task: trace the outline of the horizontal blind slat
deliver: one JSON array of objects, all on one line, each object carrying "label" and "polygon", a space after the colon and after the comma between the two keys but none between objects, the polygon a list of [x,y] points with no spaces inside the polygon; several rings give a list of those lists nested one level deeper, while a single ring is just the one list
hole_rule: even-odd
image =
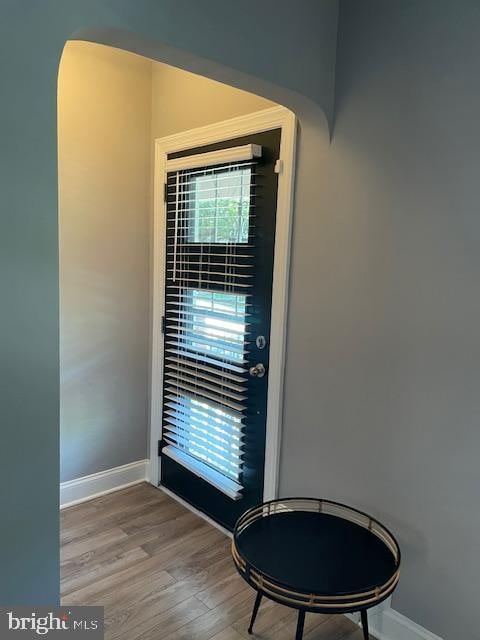
[{"label": "horizontal blind slat", "polygon": [[193,385],[197,393],[202,393],[205,389],[223,400],[226,398],[241,402],[246,400],[247,396],[234,390],[229,387],[216,384],[212,384],[207,380],[202,377],[196,377],[192,371],[192,375],[183,375],[179,372],[174,372],[166,371],[166,380],[169,384],[174,386],[182,382],[184,383]]},{"label": "horizontal blind slat", "polygon": [[223,378],[221,372],[218,371],[219,377],[217,377],[210,375],[198,368],[185,368],[172,364],[167,364],[166,368],[171,370],[170,374],[171,376],[176,374],[180,375],[182,373],[186,376],[190,375],[192,379],[204,380],[204,381],[212,383],[221,389],[227,388],[239,392],[245,392],[245,385],[236,384],[227,379]]},{"label": "horizontal blind slat", "polygon": [[234,374],[227,370],[223,367],[219,368],[215,368],[201,363],[196,360],[188,360],[184,358],[180,358],[173,356],[168,356],[164,359],[170,363],[174,363],[178,365],[195,368],[197,370],[205,371],[214,375],[220,376],[224,379],[232,380],[232,381],[240,383],[245,383],[249,380],[245,377]]},{"label": "horizontal blind slat", "polygon": [[239,500],[242,496],[241,492],[243,488],[240,483],[226,477],[214,469],[171,446],[165,446],[161,452],[180,464],[201,478],[205,480],[230,497],[234,500]]},{"label": "horizontal blind slat", "polygon": [[[209,357],[208,355],[190,350],[186,350],[178,348],[170,347],[167,352],[173,354],[186,357],[191,357],[197,361],[215,365],[232,372],[241,374],[245,373],[249,370],[245,367],[240,366],[240,363],[233,363],[232,361],[218,358]],[[177,347],[178,347],[178,343],[172,343]]]},{"label": "horizontal blind slat", "polygon": [[187,349],[208,351],[211,355],[215,356],[215,352],[212,352],[212,348],[222,349],[222,357],[233,359],[231,357],[238,356],[239,361],[245,353],[248,353],[238,341],[218,340],[207,338],[203,335],[198,333],[194,335],[190,334],[177,333],[167,330],[166,336],[170,338],[176,338],[174,344],[186,347]]},{"label": "horizontal blind slat", "polygon": [[184,317],[179,317],[169,321],[168,329],[182,332],[189,339],[195,340],[197,335],[205,335],[210,339],[218,341],[225,341],[234,344],[244,344],[246,337],[250,333],[243,331],[235,331],[235,328],[224,330],[217,329],[213,327],[210,329],[201,325],[200,320],[196,318],[192,319]]},{"label": "horizontal blind slat", "polygon": [[[241,430],[244,426],[243,421],[245,417],[242,411],[238,411],[232,408],[221,405],[214,402],[209,402],[191,394],[187,391],[175,389],[168,392],[166,396],[167,400],[167,405],[169,401],[173,407],[177,405],[183,408],[186,412],[190,411],[197,412],[197,407],[202,407],[198,412],[204,414],[208,419],[212,418],[212,413],[219,417],[218,419],[234,426]],[[192,408],[192,402],[195,409]]]},{"label": "horizontal blind slat", "polygon": [[[167,273],[183,273],[204,275],[213,276],[223,276],[228,279],[231,278],[252,278],[254,274],[236,273],[233,272],[234,267],[227,264],[224,271],[213,271],[208,269],[208,264],[202,265],[203,269],[196,269],[194,264],[190,265],[184,261],[180,263],[182,267],[189,267],[187,268],[182,268],[178,267],[175,269],[171,268],[167,268]],[[178,276],[176,280],[183,280],[182,276]]]},{"label": "horizontal blind slat", "polygon": [[209,422],[207,418],[202,418],[192,413],[185,413],[180,410],[180,405],[177,405],[165,411],[165,415],[175,419],[186,428],[193,422],[197,428],[206,433],[211,433],[213,438],[227,445],[233,450],[239,450],[243,449],[243,445],[244,433],[231,429],[229,425],[225,424],[219,424],[217,425],[213,422]]},{"label": "horizontal blind slat", "polygon": [[243,454],[240,450],[237,452],[233,451],[229,454],[229,450],[221,446],[216,445],[214,441],[204,436],[202,437],[193,430],[185,429],[181,423],[173,423],[170,418],[163,427],[167,430],[166,437],[178,439],[183,445],[187,447],[192,444],[204,453],[213,457],[232,468],[232,473],[236,467],[236,464]]},{"label": "horizontal blind slat", "polygon": [[195,387],[179,380],[175,385],[169,384],[166,386],[166,390],[174,393],[180,389],[184,390],[189,392],[198,398],[205,398],[211,400],[217,404],[226,406],[240,412],[244,412],[246,409],[246,405],[221,397],[217,394],[206,391],[199,392]]}]

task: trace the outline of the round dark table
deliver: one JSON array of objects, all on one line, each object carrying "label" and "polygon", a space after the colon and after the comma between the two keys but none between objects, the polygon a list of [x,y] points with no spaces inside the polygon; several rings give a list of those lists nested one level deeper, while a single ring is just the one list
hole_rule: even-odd
[{"label": "round dark table", "polygon": [[365,640],[369,639],[367,610],[383,601],[393,592],[399,580],[400,550],[395,537],[378,521],[365,513],[333,501],[309,498],[289,498],[271,501],[250,509],[238,521],[234,529],[232,553],[236,567],[240,574],[257,592],[248,632],[252,633],[254,622],[263,596],[298,610],[296,640],[301,640],[306,612],[329,613],[341,613],[360,612]]}]

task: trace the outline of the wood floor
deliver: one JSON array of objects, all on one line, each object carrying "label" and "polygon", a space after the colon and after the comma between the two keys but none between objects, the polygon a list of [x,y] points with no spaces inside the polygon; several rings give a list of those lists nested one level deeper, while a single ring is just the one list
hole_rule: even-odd
[{"label": "wood floor", "polygon": [[[141,484],[61,511],[62,605],[101,605],[105,606],[106,638],[110,640],[241,640],[256,638],[276,640],[294,640],[296,617],[293,610],[264,600],[257,618],[254,637],[247,634],[247,627],[255,595],[235,571],[230,555],[230,541],[222,533],[151,485]],[[304,638],[308,640],[362,640],[361,631],[343,616],[326,616],[307,614]]]}]

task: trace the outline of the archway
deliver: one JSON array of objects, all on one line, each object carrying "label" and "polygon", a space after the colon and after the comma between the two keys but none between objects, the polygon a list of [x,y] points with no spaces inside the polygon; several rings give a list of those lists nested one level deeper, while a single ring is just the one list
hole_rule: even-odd
[{"label": "archway", "polygon": [[[325,105],[332,103],[335,48],[336,2],[309,4],[300,18],[296,7],[287,5],[273,16],[269,7],[255,7],[258,26],[266,36],[261,41],[251,26],[250,12],[242,5],[229,7],[227,20],[221,10],[224,3],[212,3],[213,18],[205,27],[200,38],[195,36],[196,25],[206,23],[203,9],[192,4],[186,17],[179,3],[123,3],[112,9],[111,3],[87,2],[80,6],[48,0],[39,7],[10,6],[9,20],[2,22],[2,45],[9,54],[2,58],[5,99],[2,103],[2,143],[7,162],[3,176],[2,193],[8,214],[1,222],[1,234],[7,259],[3,321],[5,325],[4,339],[9,346],[3,361],[7,393],[4,408],[4,452],[22,452],[22,465],[9,453],[2,468],[14,489],[5,498],[6,523],[2,532],[3,548],[2,563],[5,579],[0,587],[4,601],[26,604],[53,603],[58,597],[58,280],[57,254],[56,91],[58,63],[65,42],[73,36],[95,40],[87,33],[120,34],[127,40],[158,40],[188,51],[215,67],[218,63],[237,70],[232,75],[257,74],[265,82],[305,96],[305,113],[316,110],[322,123],[325,119],[320,107],[313,107],[314,102]],[[300,49],[294,60],[281,44],[299,37],[309,46]],[[296,110],[302,122],[302,112],[288,98],[270,97]],[[84,26],[91,25],[112,25],[106,29],[89,29]],[[116,41],[115,45],[130,51],[129,44]],[[272,53],[266,58],[260,54],[265,47]],[[231,78],[230,84],[241,87],[242,83]],[[257,93],[269,96],[268,92],[258,89]]]}]

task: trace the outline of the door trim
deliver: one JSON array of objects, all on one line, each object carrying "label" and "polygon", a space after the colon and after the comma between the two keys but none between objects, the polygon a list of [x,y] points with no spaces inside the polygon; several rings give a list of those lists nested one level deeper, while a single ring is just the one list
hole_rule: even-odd
[{"label": "door trim", "polygon": [[268,384],[264,482],[264,501],[277,498],[281,438],[289,279],[291,230],[292,226],[297,122],[294,114],[286,108],[278,106],[202,127],[160,138],[155,140],[153,228],[152,291],[152,344],[150,400],[150,483],[158,487],[160,476],[160,461],[158,455],[158,442],[161,436],[162,410],[163,364],[163,336],[161,330],[161,319],[164,313],[165,255],[165,221],[166,215],[164,197],[167,154],[274,129],[281,129],[280,156],[277,167],[278,183],[271,314],[269,375]]}]

